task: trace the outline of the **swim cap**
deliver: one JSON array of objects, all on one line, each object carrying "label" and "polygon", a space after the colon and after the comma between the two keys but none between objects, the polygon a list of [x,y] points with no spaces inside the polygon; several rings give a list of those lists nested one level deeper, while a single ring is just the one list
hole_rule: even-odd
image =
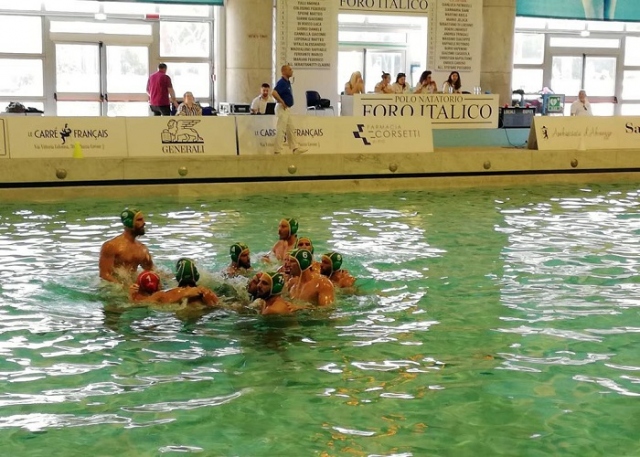
[{"label": "swim cap", "polygon": [[230,253],[231,259],[233,262],[237,262],[239,257],[244,251],[249,249],[247,245],[243,243],[234,243],[230,248]]},{"label": "swim cap", "polygon": [[291,236],[297,234],[298,228],[298,222],[296,219],[292,218],[288,218],[286,219],[282,219],[288,224],[289,228],[289,236]]},{"label": "swim cap", "polygon": [[279,295],[283,291],[285,283],[284,277],[281,273],[275,272],[266,272],[261,275],[268,277],[271,284],[271,291],[270,295]]},{"label": "swim cap", "polygon": [[332,273],[341,269],[342,261],[343,260],[341,254],[340,254],[336,252],[330,252],[328,253],[323,254],[323,258],[325,257],[329,259],[331,263],[332,267]]},{"label": "swim cap", "polygon": [[159,275],[152,271],[144,271],[139,274],[136,281],[141,291],[151,294],[159,290],[160,284],[160,279]]},{"label": "swim cap", "polygon": [[176,265],[176,279],[178,282],[180,287],[190,286],[195,286],[200,276],[198,271],[193,260],[186,258],[181,258]]},{"label": "swim cap", "polygon": [[289,256],[294,258],[300,266],[300,271],[304,271],[310,268],[312,263],[312,256],[310,252],[305,249],[293,249],[289,254]]},{"label": "swim cap", "polygon": [[135,216],[140,212],[138,209],[130,209],[126,208],[120,215],[122,223],[125,227],[132,228],[134,223]]},{"label": "swim cap", "polygon": [[[313,244],[310,238],[306,237],[302,237],[298,239],[295,246],[295,249],[303,249],[309,250],[312,254],[314,253],[314,249]],[[307,247],[300,248],[299,245],[299,244],[304,241],[310,245],[310,248],[305,248]]]}]

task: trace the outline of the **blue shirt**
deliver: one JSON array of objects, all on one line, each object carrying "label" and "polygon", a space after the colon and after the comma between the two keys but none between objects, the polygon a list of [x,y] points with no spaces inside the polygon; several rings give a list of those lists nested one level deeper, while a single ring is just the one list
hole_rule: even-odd
[{"label": "blue shirt", "polygon": [[290,81],[282,77],[277,83],[274,88],[274,89],[287,106],[290,107],[294,105],[294,101]]}]

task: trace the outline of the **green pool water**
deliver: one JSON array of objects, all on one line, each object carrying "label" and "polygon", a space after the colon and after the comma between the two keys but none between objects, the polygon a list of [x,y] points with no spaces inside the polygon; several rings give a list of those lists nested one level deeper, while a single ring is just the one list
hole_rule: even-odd
[{"label": "green pool water", "polygon": [[[0,448],[2,456],[148,456],[193,453],[209,456],[630,456],[639,455],[640,338],[639,299],[640,225],[638,185],[622,184],[330,195],[298,195],[196,200],[73,201],[62,204],[11,203],[0,210]],[[242,284],[222,285],[218,273],[228,264],[228,246],[237,240],[250,244],[254,260],[274,244],[280,217],[298,217],[302,234],[313,238],[317,253],[336,249],[346,257],[344,266],[359,278],[356,295],[339,295],[335,309],[273,319],[222,311],[197,316],[145,309],[127,309],[121,292],[100,287],[96,264],[101,243],[121,231],[118,214],[127,203],[143,209],[149,226],[145,240],[160,268],[168,272],[180,256],[193,256],[203,273],[203,284],[232,293]]]}]

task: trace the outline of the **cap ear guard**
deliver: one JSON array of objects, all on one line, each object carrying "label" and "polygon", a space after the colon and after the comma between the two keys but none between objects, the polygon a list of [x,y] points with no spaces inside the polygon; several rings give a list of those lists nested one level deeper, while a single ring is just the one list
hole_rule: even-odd
[{"label": "cap ear guard", "polygon": [[269,277],[271,285],[271,295],[277,295],[281,294],[284,288],[285,282],[284,277],[281,273],[275,272],[267,272],[263,274]]},{"label": "cap ear guard", "polygon": [[242,252],[249,249],[247,245],[243,243],[236,243],[230,247],[230,253],[231,259],[233,262],[237,262]]},{"label": "cap ear guard", "polygon": [[304,271],[310,268],[312,264],[312,256],[309,250],[303,249],[295,249],[289,253],[290,257],[294,258],[300,267],[300,271]]},{"label": "cap ear guard", "polygon": [[332,267],[332,273],[336,271],[340,270],[343,260],[342,255],[336,252],[331,252],[323,254],[325,255],[322,256],[325,257],[329,259],[331,263]]},{"label": "cap ear guard", "polygon": [[289,224],[289,236],[296,235],[298,231],[299,226],[297,220],[293,218],[289,218],[284,220]]},{"label": "cap ear guard", "polygon": [[131,228],[133,228],[135,217],[140,211],[137,209],[130,209],[126,208],[120,215],[122,224],[126,227]]}]

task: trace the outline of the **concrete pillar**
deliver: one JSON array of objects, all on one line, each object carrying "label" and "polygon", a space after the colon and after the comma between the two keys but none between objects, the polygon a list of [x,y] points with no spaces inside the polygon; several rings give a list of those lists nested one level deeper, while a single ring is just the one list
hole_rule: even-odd
[{"label": "concrete pillar", "polygon": [[511,84],[513,64],[513,50],[515,23],[516,0],[483,0],[483,29],[482,50],[480,84],[483,91],[489,90],[494,94],[500,94],[500,106],[511,102]]},{"label": "concrete pillar", "polygon": [[261,84],[266,82],[272,85],[272,64],[273,20],[274,8],[271,0],[227,0],[224,10],[226,27],[226,100],[217,100],[235,103],[249,102],[259,94]]}]

